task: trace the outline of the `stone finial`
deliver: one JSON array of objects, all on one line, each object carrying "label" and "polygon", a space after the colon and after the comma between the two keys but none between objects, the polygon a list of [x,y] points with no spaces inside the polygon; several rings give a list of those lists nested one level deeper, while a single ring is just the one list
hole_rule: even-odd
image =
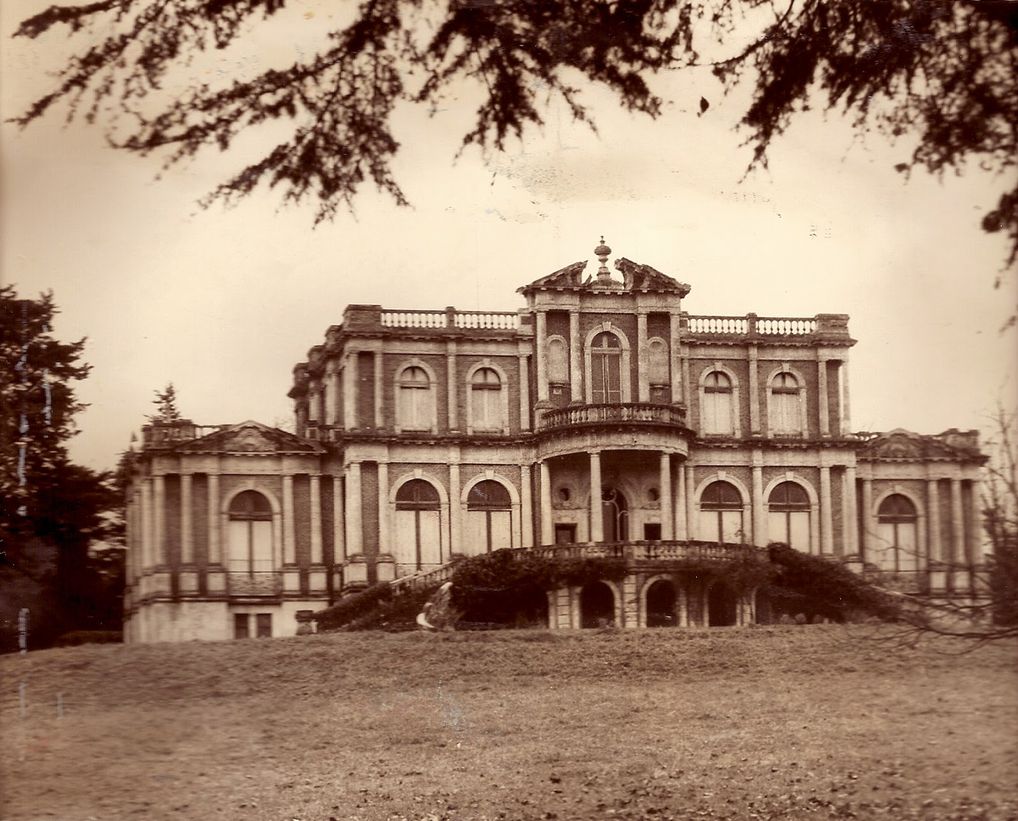
[{"label": "stone finial", "polygon": [[600,244],[593,250],[600,263],[600,266],[597,272],[597,280],[602,283],[610,281],[610,273],[606,265],[606,261],[611,253],[611,248],[606,245],[603,235],[601,235]]}]

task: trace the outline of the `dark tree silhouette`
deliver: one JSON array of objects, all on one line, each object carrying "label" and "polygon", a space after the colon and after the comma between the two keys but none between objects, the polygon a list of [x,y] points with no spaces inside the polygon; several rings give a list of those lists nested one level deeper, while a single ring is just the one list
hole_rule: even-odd
[{"label": "dark tree silhouette", "polygon": [[148,417],[149,422],[168,423],[179,422],[182,418],[177,405],[176,392],[172,382],[167,384],[162,391],[156,390],[153,402],[157,409],[157,413]]},{"label": "dark tree silhouette", "polygon": [[[285,201],[315,200],[318,220],[330,218],[369,180],[403,205],[407,202],[390,166],[399,145],[392,128],[393,109],[402,101],[436,106],[454,83],[467,79],[483,88],[483,100],[462,144],[497,149],[538,123],[551,97],[562,97],[578,120],[590,122],[579,91],[584,82],[611,89],[624,108],[656,117],[662,104],[646,80],[658,71],[709,65],[727,87],[750,82],[755,93],[741,121],[754,152],[751,165],[766,164],[766,149],[800,112],[817,105],[843,113],[859,128],[910,139],[911,156],[898,170],[959,171],[967,165],[1013,177],[1018,116],[1018,57],[1015,2],[904,0],[720,0],[685,3],[667,0],[369,0],[337,6],[336,15],[349,18],[332,27],[313,17],[307,24],[306,58],[215,85],[191,61],[200,52],[229,48],[285,12],[286,0],[100,0],[51,8],[23,21],[16,35],[35,39],[62,25],[87,39],[60,72],[53,90],[34,102],[17,121],[24,126],[65,101],[71,116],[110,120],[113,143],[141,155],[160,150],[170,165],[209,146],[227,151],[241,132],[274,120],[287,121],[290,131],[273,149],[213,190],[204,202],[245,196],[261,183],[280,187]],[[986,231],[1004,231],[1011,239],[1010,263],[1018,256],[1018,185],[1010,178],[1005,192],[982,220]],[[195,80],[184,93],[165,96],[161,84],[190,68]],[[736,53],[724,53],[730,42],[741,43]],[[700,115],[711,105],[701,96]]]}]

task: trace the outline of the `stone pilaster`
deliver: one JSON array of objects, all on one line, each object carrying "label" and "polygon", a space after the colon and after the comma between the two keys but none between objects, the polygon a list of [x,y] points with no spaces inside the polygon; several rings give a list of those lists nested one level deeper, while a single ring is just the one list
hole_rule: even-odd
[{"label": "stone pilaster", "polygon": [[832,555],[834,551],[831,485],[830,466],[820,466],[820,498],[821,534],[821,552],[826,555]]},{"label": "stone pilaster", "polygon": [[674,539],[674,521],[672,505],[673,501],[671,482],[671,458],[669,453],[663,451],[660,455],[659,476],[660,487],[659,494],[661,521],[661,539],[670,540]]},{"label": "stone pilaster", "polygon": [[601,468],[600,451],[590,451],[589,456],[590,465],[589,470],[590,489],[589,500],[591,530],[590,541],[594,543],[604,542]]}]

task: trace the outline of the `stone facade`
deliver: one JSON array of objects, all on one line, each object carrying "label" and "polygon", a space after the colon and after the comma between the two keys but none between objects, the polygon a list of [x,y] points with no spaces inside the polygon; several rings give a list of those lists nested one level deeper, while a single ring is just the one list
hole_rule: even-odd
[{"label": "stone facade", "polygon": [[318,610],[343,593],[381,580],[441,578],[452,558],[503,548],[538,549],[553,554],[623,556],[633,571],[622,581],[595,589],[551,591],[548,604],[548,626],[746,623],[762,618],[753,595],[735,599],[683,575],[682,561],[720,550],[730,555],[778,540],[817,555],[886,571],[932,593],[965,592],[982,554],[977,501],[981,456],[975,432],[858,434],[850,432],[848,316],[827,314],[806,318],[694,316],[682,309],[690,287],[647,266],[619,258],[614,276],[605,265],[610,250],[601,244],[597,274],[584,278],[585,263],[575,263],[519,289],[526,306],[514,313],[386,309],[376,305],[352,305],[292,374],[296,435],[251,422],[207,428],[186,421],[146,425],[128,499],[127,641],[153,641],[295,634],[300,612]]}]

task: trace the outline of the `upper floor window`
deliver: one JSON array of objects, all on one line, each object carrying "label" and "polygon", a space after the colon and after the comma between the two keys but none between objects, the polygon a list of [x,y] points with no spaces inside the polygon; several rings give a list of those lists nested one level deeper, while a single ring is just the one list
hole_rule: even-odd
[{"label": "upper floor window", "polygon": [[871,557],[882,569],[894,572],[913,571],[918,568],[918,540],[917,531],[918,515],[914,504],[903,494],[891,494],[880,503],[877,513],[877,536],[874,548],[876,555]]},{"label": "upper floor window", "polygon": [[504,389],[499,375],[493,368],[481,367],[472,374],[470,388],[470,427],[479,430],[503,430],[506,424]]},{"label": "upper floor window", "polygon": [[711,483],[703,490],[700,500],[699,537],[704,540],[731,543],[745,542],[743,524],[743,501],[739,490],[730,482],[719,480]]},{"label": "upper floor window", "polygon": [[804,415],[801,404],[801,388],[797,377],[790,372],[784,371],[775,375],[771,381],[769,393],[769,428],[772,433],[781,435],[802,434],[804,430]]},{"label": "upper floor window", "polygon": [[408,366],[401,372],[398,381],[398,404],[397,411],[399,428],[403,430],[429,430],[433,426],[434,414],[434,403],[430,378],[424,368],[417,366]]},{"label": "upper floor window", "polygon": [[617,335],[607,332],[601,332],[594,337],[591,344],[591,402],[595,404],[622,403],[621,343]]},{"label": "upper floor window", "polygon": [[732,382],[728,375],[718,370],[713,370],[704,377],[701,388],[701,428],[703,433],[731,435],[735,433],[734,416],[733,387]]},{"label": "upper floor window", "polygon": [[785,481],[774,487],[768,499],[768,532],[770,540],[784,543],[802,552],[810,552],[811,537],[810,524],[811,504],[805,489],[795,482]]},{"label": "upper floor window", "polygon": [[272,507],[264,495],[253,490],[244,490],[231,501],[228,513],[228,567],[231,572],[253,574],[274,570],[273,546]]}]

